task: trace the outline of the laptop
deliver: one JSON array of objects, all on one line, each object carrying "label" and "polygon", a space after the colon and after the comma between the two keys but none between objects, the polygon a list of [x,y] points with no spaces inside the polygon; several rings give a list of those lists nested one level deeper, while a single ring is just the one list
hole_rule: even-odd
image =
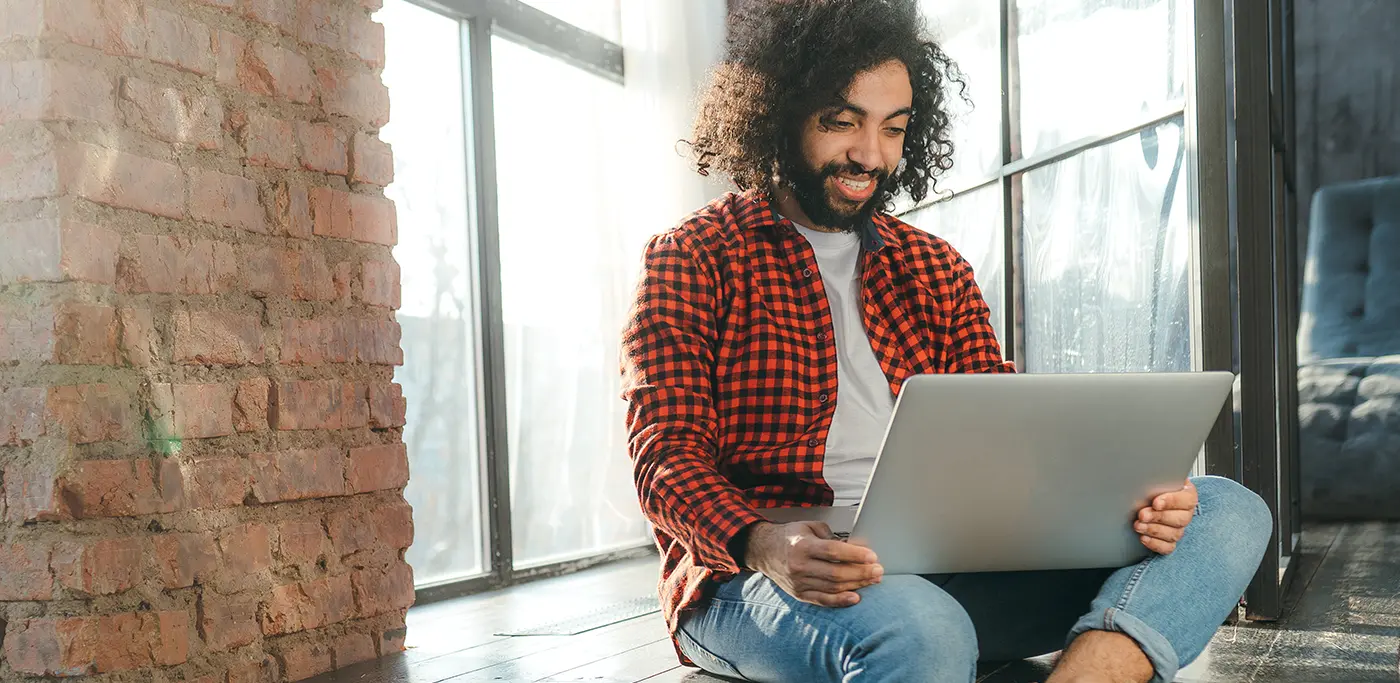
[{"label": "laptop", "polygon": [[809,520],[826,522],[839,537],[874,550],[887,574],[935,574],[1123,567],[1141,560],[1148,554],[1131,525],[1138,511],[1159,494],[1181,489],[1231,391],[1235,376],[1227,372],[1123,374],[962,374],[918,375],[907,379],[897,400],[867,488],[859,506],[759,509],[759,513],[778,523]]}]

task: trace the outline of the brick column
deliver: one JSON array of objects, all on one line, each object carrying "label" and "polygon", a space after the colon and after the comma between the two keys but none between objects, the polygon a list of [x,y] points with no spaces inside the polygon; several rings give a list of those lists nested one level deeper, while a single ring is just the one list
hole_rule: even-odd
[{"label": "brick column", "polygon": [[391,154],[376,132],[388,119],[382,27],[369,19],[379,0],[0,0],[0,519],[0,681],[100,675],[103,682],[236,683],[295,680],[402,650],[405,611],[413,599],[412,571],[402,559],[414,529],[402,492],[409,473],[401,435],[405,403],[391,376],[400,362],[395,210],[381,190],[392,178]]}]

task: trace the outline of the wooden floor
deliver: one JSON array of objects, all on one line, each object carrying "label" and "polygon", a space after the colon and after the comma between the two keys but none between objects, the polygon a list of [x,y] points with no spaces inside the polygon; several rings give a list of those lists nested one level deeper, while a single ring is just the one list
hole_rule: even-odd
[{"label": "wooden floor", "polygon": [[[471,681],[587,681],[602,683],[721,681],[678,665],[659,614],[654,613],[572,636],[501,636],[493,635],[588,613],[598,608],[647,595],[655,589],[655,559],[624,562],[562,578],[541,581],[492,593],[416,607],[408,613],[408,650],[403,654],[322,676],[316,683],[465,683]],[[1296,683],[1400,681],[1396,650],[1400,649],[1400,522],[1313,526],[1305,531],[1303,552],[1285,618],[1276,623],[1222,628],[1204,655],[1176,678],[1185,683],[1264,682]],[[978,680],[988,683],[1025,683],[1044,680],[1048,662],[1035,660],[982,670]]]}]

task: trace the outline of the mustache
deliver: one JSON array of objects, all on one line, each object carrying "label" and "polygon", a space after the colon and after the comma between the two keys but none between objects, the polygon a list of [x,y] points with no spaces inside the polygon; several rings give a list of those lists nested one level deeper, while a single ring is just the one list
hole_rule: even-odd
[{"label": "mustache", "polygon": [[837,175],[844,174],[855,177],[869,177],[881,185],[891,176],[889,170],[878,168],[868,169],[858,164],[851,162],[846,163],[830,162],[821,168],[821,175],[825,177],[832,177]]}]

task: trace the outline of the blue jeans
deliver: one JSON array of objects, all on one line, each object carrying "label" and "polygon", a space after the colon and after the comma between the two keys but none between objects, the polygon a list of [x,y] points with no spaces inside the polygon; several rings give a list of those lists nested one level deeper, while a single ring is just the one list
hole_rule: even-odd
[{"label": "blue jeans", "polygon": [[1263,499],[1231,480],[1215,477],[1193,478],[1199,493],[1199,508],[1174,552],[1119,569],[971,574],[932,576],[894,575],[860,591],[861,602],[848,608],[827,608],[797,601],[761,574],[747,573],[719,586],[711,601],[683,621],[677,637],[683,652],[700,667],[719,676],[755,681],[974,681],[977,661],[1011,661],[1058,651],[1080,634],[1090,630],[1117,631],[1135,640],[1154,666],[1155,681],[1170,682],[1180,668],[1198,656],[1235,606],[1259,564],[1274,525]]}]

